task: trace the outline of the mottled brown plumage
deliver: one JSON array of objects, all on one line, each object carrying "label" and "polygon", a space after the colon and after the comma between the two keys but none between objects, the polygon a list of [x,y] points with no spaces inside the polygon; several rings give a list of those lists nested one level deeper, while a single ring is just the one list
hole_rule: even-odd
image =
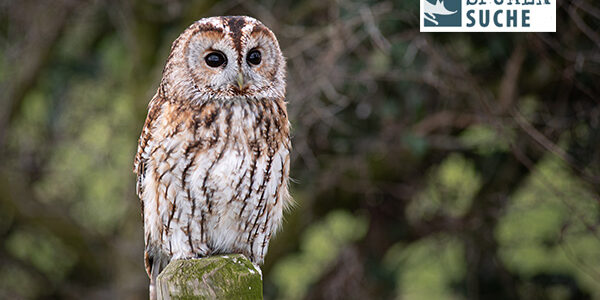
[{"label": "mottled brown plumage", "polygon": [[139,142],[138,152],[135,158],[134,171],[137,175],[137,193],[141,200],[144,222],[146,267],[151,280],[151,297],[155,278],[171,259],[199,257],[221,253],[242,253],[258,265],[262,263],[271,237],[281,224],[283,208],[291,202],[288,192],[289,154],[290,149],[289,126],[284,98],[285,90],[285,62],[274,34],[257,20],[249,17],[215,17],[199,20],[184,31],[173,44],[157,93],[150,102],[148,114]]}]

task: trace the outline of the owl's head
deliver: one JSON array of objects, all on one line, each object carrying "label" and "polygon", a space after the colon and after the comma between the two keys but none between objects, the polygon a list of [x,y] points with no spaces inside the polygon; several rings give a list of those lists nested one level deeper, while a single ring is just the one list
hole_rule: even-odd
[{"label": "owl's head", "polygon": [[285,60],[282,54],[277,40],[274,34],[258,20],[245,16],[230,16],[228,17],[212,17],[199,20],[186,29],[174,42],[166,65],[164,69],[160,91],[166,98],[194,100],[250,98],[283,98],[285,93]]}]

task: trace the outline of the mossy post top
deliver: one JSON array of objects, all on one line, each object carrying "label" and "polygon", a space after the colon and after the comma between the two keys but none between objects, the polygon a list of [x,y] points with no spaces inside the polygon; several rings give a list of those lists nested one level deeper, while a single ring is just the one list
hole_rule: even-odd
[{"label": "mossy post top", "polygon": [[243,299],[254,300],[263,299],[262,290],[262,276],[260,268],[252,264],[244,255],[234,254],[208,257],[198,259],[172,260],[158,277],[157,282],[157,299],[161,300],[174,299]]}]

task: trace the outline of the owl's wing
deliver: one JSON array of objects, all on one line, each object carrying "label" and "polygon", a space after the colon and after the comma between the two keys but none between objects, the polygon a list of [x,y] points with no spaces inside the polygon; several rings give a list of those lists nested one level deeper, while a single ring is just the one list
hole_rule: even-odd
[{"label": "owl's wing", "polygon": [[[140,199],[142,206],[143,207],[143,202],[142,195],[143,187],[142,183],[145,176],[146,168],[146,162],[148,158],[146,155],[149,142],[152,138],[151,132],[155,121],[158,117],[160,108],[163,101],[161,97],[157,93],[150,102],[149,105],[148,114],[143,127],[139,140],[137,152],[134,160],[133,171],[137,175],[136,190],[137,194]],[[143,214],[143,208],[142,209]]]}]

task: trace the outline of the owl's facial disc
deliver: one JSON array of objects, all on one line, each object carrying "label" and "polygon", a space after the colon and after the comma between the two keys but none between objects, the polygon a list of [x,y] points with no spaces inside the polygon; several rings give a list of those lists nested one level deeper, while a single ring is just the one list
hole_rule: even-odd
[{"label": "owl's facial disc", "polygon": [[[188,35],[187,39],[183,37],[180,45],[175,43],[172,51],[181,46],[185,53],[185,61],[184,65],[193,82],[195,97],[210,99],[218,98],[225,99],[243,97],[263,98],[284,97],[285,91],[285,62],[274,34],[260,22],[250,17],[215,17],[200,20],[191,26],[181,36]],[[172,62],[177,67],[176,62]]]}]

